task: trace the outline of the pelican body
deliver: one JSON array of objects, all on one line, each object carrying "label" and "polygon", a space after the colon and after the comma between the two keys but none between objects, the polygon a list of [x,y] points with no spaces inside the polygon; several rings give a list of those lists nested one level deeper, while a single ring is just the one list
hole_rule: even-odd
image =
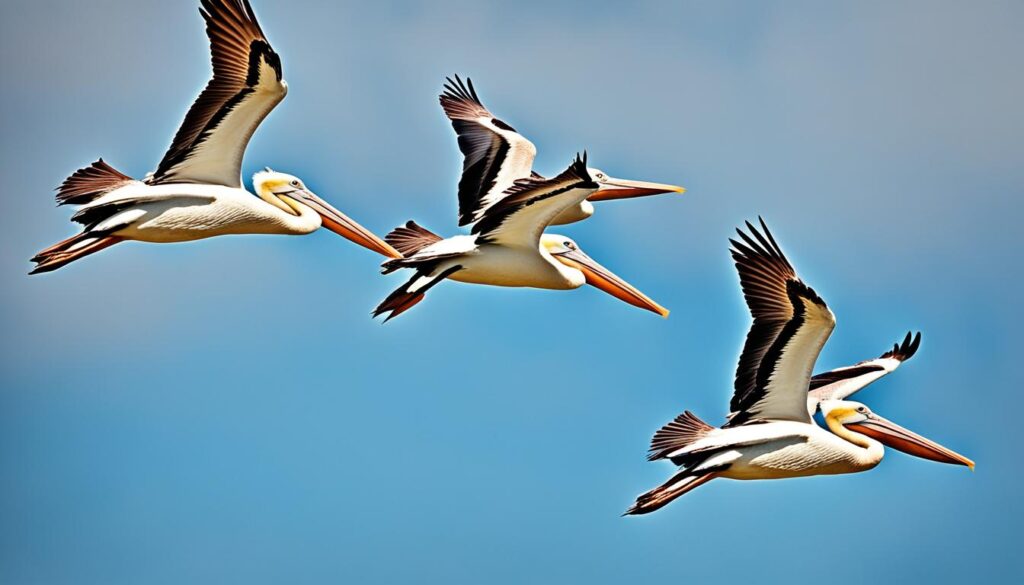
[{"label": "pelican body", "polygon": [[[738,230],[740,240],[731,241],[742,290],[754,320],[738,364],[729,420],[721,429],[711,426],[687,411],[660,429],[652,438],[649,460],[668,459],[681,468],[670,480],[638,497],[626,514],[648,514],[716,477],[742,480],[771,479],[854,473],[869,470],[882,461],[885,445],[925,459],[974,467],[973,461],[879,416],[860,403],[835,398],[841,394],[848,395],[888,372],[881,365],[864,363],[811,378],[813,365],[835,326],[835,317],[823,299],[800,279],[762,220],[763,234],[747,222],[748,234]],[[919,341],[911,343],[908,337],[903,346],[893,348],[899,362],[913,354]],[[817,390],[844,382],[843,391],[807,393],[814,379]],[[820,407],[827,429],[819,427],[811,417]],[[894,358],[886,352],[880,360]]]},{"label": "pelican body", "polygon": [[42,251],[31,260],[37,264],[32,273],[51,271],[124,240],[160,243],[182,242],[229,234],[308,234],[324,226],[363,246],[389,257],[401,257],[391,246],[316,196],[297,177],[268,170],[253,177],[256,198],[242,187],[241,162],[249,140],[260,123],[287,95],[288,87],[282,76],[281,62],[264,35],[247,0],[202,0],[202,10],[210,43],[213,77],[194,103],[155,172],[137,181],[101,160],[72,174],[58,189],[57,203],[81,206],[71,219],[83,225],[83,232]]},{"label": "pelican body", "polygon": [[[444,239],[412,222],[391,232],[385,239],[403,254],[403,258],[386,261],[382,266],[385,274],[404,268],[416,270],[413,278],[382,302],[374,312],[375,317],[389,312],[387,319],[395,317],[421,301],[425,292],[444,279],[496,286],[568,290],[590,284],[630,304],[667,316],[668,311],[585,254],[572,239],[563,236],[543,233],[549,222],[566,208],[577,204],[601,189],[602,185],[593,180],[583,158],[578,158],[564,173],[552,179],[525,179],[518,182],[473,225],[471,234]],[[644,184],[639,182],[614,179],[609,182],[618,187]]]},{"label": "pelican body", "polygon": [[[439,100],[457,135],[460,150],[464,156],[462,175],[459,184],[459,226],[467,225],[480,220],[489,208],[502,198],[507,190],[519,179],[545,179],[531,169],[537,153],[535,145],[509,125],[491,114],[480,100],[470,78],[465,82],[456,74],[454,79],[448,78]],[[582,200],[569,205],[551,220],[549,225],[561,225],[581,221],[593,215],[594,207],[591,202],[630,198],[668,193],[683,193],[686,189],[674,185],[651,183],[640,185],[616,185],[614,180],[599,169],[588,169],[590,177],[604,187]]]}]

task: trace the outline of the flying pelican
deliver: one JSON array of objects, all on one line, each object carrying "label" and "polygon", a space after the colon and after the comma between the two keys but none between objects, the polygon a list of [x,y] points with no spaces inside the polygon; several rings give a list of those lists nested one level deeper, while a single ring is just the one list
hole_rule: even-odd
[{"label": "flying pelican", "polygon": [[626,514],[645,514],[657,510],[678,497],[717,477],[746,480],[790,478],[814,475],[855,473],[876,467],[884,455],[883,443],[914,455],[948,463],[974,466],[972,461],[871,412],[865,405],[850,401],[827,399],[820,404],[828,431],[816,425],[808,411],[807,396],[813,365],[836,324],[834,316],[821,297],[799,279],[762,220],[763,235],[748,222],[749,235],[737,229],[741,241],[730,240],[742,290],[754,320],[739,361],[729,421],[721,428],[712,427],[687,411],[658,431],[652,440],[649,460],[668,459],[682,468],[667,482],[640,496]]},{"label": "flying pelican", "polygon": [[467,283],[563,290],[574,289],[590,284],[630,304],[668,317],[668,311],[590,258],[568,237],[542,233],[551,220],[568,207],[575,205],[603,188],[643,188],[645,183],[615,179],[600,184],[588,173],[585,154],[562,173],[553,179],[522,179],[509,189],[502,199],[487,209],[468,235],[459,235],[444,239],[411,221],[387,235],[385,239],[406,256],[384,262],[383,273],[387,274],[403,268],[413,269],[415,273],[409,281],[386,298],[374,311],[374,317],[388,313],[387,321],[406,311],[422,300],[427,290],[446,278]]},{"label": "flying pelican", "polygon": [[[527,178],[543,179],[542,176],[532,171],[536,150],[535,146],[513,128],[493,115],[483,106],[469,77],[465,84],[457,74],[454,79],[448,78],[440,103],[458,136],[458,143],[464,158],[462,175],[459,184],[459,226],[477,222],[490,206],[497,202],[518,179]],[[590,176],[598,183],[607,186],[589,197],[567,208],[551,221],[550,225],[573,223],[590,217],[595,212],[591,202],[686,191],[682,187],[648,182],[642,186],[616,186],[614,180],[599,169],[588,169]]]},{"label": "flying pelican", "polygon": [[264,35],[247,0],[202,0],[201,14],[205,20],[212,57],[213,77],[194,103],[156,170],[140,182],[118,171],[102,160],[74,173],[58,188],[57,203],[81,205],[71,219],[85,226],[81,233],[41,251],[31,260],[37,264],[32,273],[48,272],[125,240],[163,243],[188,241],[226,234],[308,234],[323,226],[367,248],[390,257],[401,257],[392,247],[318,197],[296,177],[267,169],[252,178],[257,198],[242,187],[241,163],[248,141],[259,124],[286,95],[288,87],[282,77],[281,62]]},{"label": "flying pelican", "polygon": [[902,363],[915,355],[920,345],[921,337],[920,332],[913,336],[908,332],[902,343],[895,343],[892,350],[887,351],[876,359],[861,361],[854,365],[836,369],[813,376],[810,381],[808,399],[808,411],[812,416],[819,410],[821,403],[827,400],[844,400],[882,377],[895,371]]}]

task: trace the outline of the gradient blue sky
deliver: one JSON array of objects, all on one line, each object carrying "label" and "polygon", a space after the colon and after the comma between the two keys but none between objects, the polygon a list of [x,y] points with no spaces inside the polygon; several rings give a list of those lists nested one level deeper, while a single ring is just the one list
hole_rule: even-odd
[{"label": "gradient blue sky", "polygon": [[[442,233],[455,233],[455,187],[461,162],[451,130],[435,101],[445,74],[472,75],[486,104],[538,144],[538,171],[557,172],[579,148],[611,174],[684,184],[686,196],[602,205],[593,220],[563,229],[599,259],[674,311],[667,322],[590,289],[561,293],[442,284],[419,307],[384,327],[368,318],[370,309],[405,277],[377,275],[377,257],[326,232],[302,238],[234,237],[174,246],[122,245],[53,274],[28,278],[32,253],[71,234],[70,210],[53,208],[52,187],[99,156],[135,176],[152,170],[209,72],[198,2],[17,0],[0,7],[2,166],[0,353],[0,579],[3,583],[394,582],[497,583],[648,580],[870,583],[881,577],[938,583],[1001,582],[1023,579],[1019,399],[1022,265],[1019,222],[1024,194],[1024,7],[1018,2],[663,2],[367,3],[255,0],[256,13],[281,56],[292,93],[256,134],[245,161],[246,176],[265,165],[297,174],[324,197],[380,234],[411,217]],[[666,478],[672,466],[643,460],[651,432],[686,407],[715,423],[725,416],[735,363],[749,321],[726,250],[733,227],[762,213],[801,273],[832,305],[840,322],[820,361],[821,370],[876,356],[909,329],[923,330],[923,349],[902,370],[859,396],[875,410],[978,460],[977,473],[892,453],[870,474],[773,482],[712,482],[649,518],[619,518],[634,496]]]}]

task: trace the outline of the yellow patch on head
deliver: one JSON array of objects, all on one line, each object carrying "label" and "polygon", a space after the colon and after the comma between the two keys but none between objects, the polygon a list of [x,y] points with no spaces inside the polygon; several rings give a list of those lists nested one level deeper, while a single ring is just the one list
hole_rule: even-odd
[{"label": "yellow patch on head", "polygon": [[270,179],[263,182],[262,185],[263,188],[271,191],[276,189],[285,186],[290,182],[286,179]]},{"label": "yellow patch on head", "polygon": [[835,409],[828,412],[827,417],[834,419],[839,422],[858,414],[855,408],[844,407]]}]

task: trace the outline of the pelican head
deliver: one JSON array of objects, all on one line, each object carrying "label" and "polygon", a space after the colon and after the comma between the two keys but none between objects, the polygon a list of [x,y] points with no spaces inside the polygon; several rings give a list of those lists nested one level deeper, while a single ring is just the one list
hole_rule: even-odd
[{"label": "pelican head", "polygon": [[669,193],[682,193],[686,190],[679,186],[641,181],[635,181],[610,177],[600,169],[587,168],[589,175],[599,185],[599,189],[587,199],[591,201],[611,200]]},{"label": "pelican head", "polygon": [[855,432],[877,440],[890,447],[918,457],[944,463],[963,465],[967,466],[973,470],[975,465],[973,461],[928,439],[914,433],[872,412],[866,405],[854,401],[828,400],[822,402],[821,407],[827,421],[834,421]]},{"label": "pelican head", "polygon": [[571,238],[554,234],[544,234],[541,239],[541,246],[553,257],[566,266],[579,271],[582,275],[585,283],[595,287],[631,305],[656,313],[665,318],[669,316],[669,311],[617,276],[586,255]]},{"label": "pelican head", "polygon": [[256,193],[260,198],[283,211],[292,215],[301,215],[304,209],[313,210],[321,219],[321,225],[353,242],[383,255],[394,258],[400,258],[401,254],[388,244],[368,230],[346,216],[308,189],[300,179],[292,175],[277,172],[267,168],[253,176],[253,182]]}]

